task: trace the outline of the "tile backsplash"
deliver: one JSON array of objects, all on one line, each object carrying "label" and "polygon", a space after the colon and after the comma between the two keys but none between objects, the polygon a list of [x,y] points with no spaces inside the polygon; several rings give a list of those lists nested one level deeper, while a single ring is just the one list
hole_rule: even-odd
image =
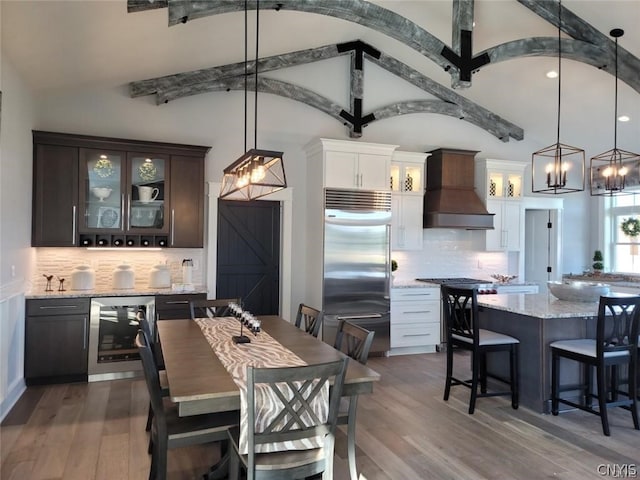
[{"label": "tile backsplash", "polygon": [[150,274],[152,267],[160,263],[166,263],[169,267],[172,283],[182,283],[182,260],[186,258],[193,259],[194,264],[192,280],[195,285],[202,285],[205,281],[205,258],[204,249],[164,249],[159,251],[155,250],[89,250],[81,248],[36,248],[36,265],[32,277],[31,292],[45,291],[46,279],[43,275],[55,275],[52,284],[55,291],[58,285],[58,277],[65,278],[65,287],[69,291],[71,274],[75,267],[79,265],[90,265],[95,272],[95,289],[112,289],[113,272],[117,266],[124,263],[130,265],[135,275],[135,286],[142,289],[148,286]]}]

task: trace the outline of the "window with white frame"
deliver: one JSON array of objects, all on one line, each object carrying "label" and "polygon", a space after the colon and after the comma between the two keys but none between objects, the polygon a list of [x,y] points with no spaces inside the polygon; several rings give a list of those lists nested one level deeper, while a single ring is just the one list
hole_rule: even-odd
[{"label": "window with white frame", "polygon": [[640,273],[640,235],[634,235],[640,226],[640,194],[610,197],[608,204],[608,217],[610,229],[609,233],[611,261],[610,263],[611,271],[623,273]]}]

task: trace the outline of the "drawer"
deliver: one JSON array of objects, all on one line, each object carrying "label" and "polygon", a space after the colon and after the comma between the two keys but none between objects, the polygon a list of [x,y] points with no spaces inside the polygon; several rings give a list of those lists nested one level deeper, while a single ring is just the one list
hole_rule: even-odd
[{"label": "drawer", "polygon": [[440,300],[440,287],[431,288],[418,287],[414,288],[391,288],[391,302],[404,301],[419,301]]},{"label": "drawer", "polygon": [[187,294],[165,295],[157,295],[155,298],[155,307],[156,313],[161,320],[166,319],[173,319],[190,318],[189,302],[193,300],[197,300],[206,299],[206,294],[202,293],[198,294]]},{"label": "drawer", "polygon": [[26,303],[27,316],[54,315],[87,314],[90,312],[90,297],[83,297],[81,298],[38,299],[27,300]]},{"label": "drawer", "polygon": [[391,348],[430,345],[434,345],[440,343],[440,327],[439,323],[425,323],[421,325],[395,325],[391,327],[391,333],[390,344]]},{"label": "drawer", "polygon": [[440,300],[435,301],[413,302],[391,302],[391,323],[394,324],[440,322]]}]

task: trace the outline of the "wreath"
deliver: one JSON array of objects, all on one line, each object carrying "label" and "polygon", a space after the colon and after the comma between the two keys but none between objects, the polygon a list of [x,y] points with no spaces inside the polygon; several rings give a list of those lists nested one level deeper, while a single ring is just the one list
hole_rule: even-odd
[{"label": "wreath", "polygon": [[621,229],[626,236],[633,237],[640,235],[640,219],[630,217],[624,220],[621,225]]}]

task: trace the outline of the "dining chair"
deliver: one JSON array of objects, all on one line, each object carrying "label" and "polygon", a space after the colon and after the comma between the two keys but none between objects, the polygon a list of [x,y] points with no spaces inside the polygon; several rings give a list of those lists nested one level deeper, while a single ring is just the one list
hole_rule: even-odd
[{"label": "dining chair", "polygon": [[[158,359],[162,358],[160,353],[158,351],[161,345],[153,340],[154,337],[151,330],[148,320],[143,316],[138,318],[139,326],[143,333],[148,344],[154,359],[154,365],[158,373],[160,385],[161,396],[166,398],[169,394],[168,382],[164,366],[158,363]],[[145,429],[148,433],[151,428],[153,416],[153,409],[150,401],[148,409],[148,415]],[[151,444],[149,449],[151,451]]]},{"label": "dining chair", "polygon": [[212,442],[225,442],[227,438],[227,432],[230,427],[239,424],[239,413],[235,411],[180,417],[174,404],[163,401],[160,388],[159,377],[150,346],[143,331],[139,331],[136,337],[136,343],[141,357],[145,378],[152,407],[154,412],[151,433],[152,456],[149,480],[165,480],[167,475],[167,455],[168,449]]},{"label": "dining chair", "polygon": [[[634,428],[640,430],[637,401],[638,341],[640,318],[640,296],[626,297],[607,297],[601,296],[599,300],[595,339],[577,339],[556,341],[550,344],[552,356],[552,415],[559,415],[559,402],[600,416],[604,436],[610,436],[610,431],[607,411],[609,407],[620,407],[631,411]],[[583,365],[583,381],[581,385],[560,385],[560,358],[573,360]],[[569,390],[581,392],[579,402],[560,397],[561,393]],[[627,391],[620,389],[620,374],[626,366],[627,378]],[[593,380],[592,373],[595,368],[596,376],[596,394],[592,394]],[[598,409],[593,408],[593,398],[598,400]],[[626,397],[621,400],[620,395]]]},{"label": "dining chair", "polygon": [[[444,400],[448,400],[451,386],[462,385],[468,387],[471,391],[468,413],[473,415],[477,398],[484,397],[510,395],[513,409],[517,409],[519,404],[518,389],[519,380],[518,359],[519,339],[489,330],[479,328],[479,313],[476,289],[442,285],[441,288],[447,345],[446,378]],[[471,352],[471,380],[462,380],[453,376],[453,361],[455,349],[463,349]],[[510,374],[508,379],[487,372],[487,354],[496,352],[507,352],[509,356],[509,368]],[[510,389],[506,391],[487,391],[487,376],[509,385]]]},{"label": "dining chair", "polygon": [[[348,356],[364,365],[367,363],[369,352],[375,333],[348,321],[342,320],[339,325],[334,344],[334,348],[345,352]],[[348,460],[351,480],[356,480],[359,478],[357,473],[356,462],[355,440],[356,418],[358,395],[354,395],[341,399],[337,422],[338,425],[347,425],[347,444]]]},{"label": "dining chair", "polygon": [[[346,356],[341,360],[327,363],[293,367],[263,368],[247,367],[247,427],[248,453],[240,453],[238,428],[230,428],[229,433],[230,443],[229,480],[238,480],[241,466],[246,472],[246,480],[276,480],[299,479],[323,473],[323,478],[331,479],[333,475],[333,460],[338,409],[348,360]],[[291,449],[292,442],[304,442],[319,437],[323,446],[302,450]],[[286,442],[285,450],[266,453],[256,453],[262,446],[275,442]],[[319,401],[327,381],[333,385],[318,415],[313,405]],[[256,421],[256,409],[269,409],[274,415],[260,421],[260,426]],[[274,399],[269,405],[260,405],[261,399]],[[267,390],[269,396],[256,394],[256,387],[263,391]]]},{"label": "dining chair", "polygon": [[226,299],[213,299],[191,300],[189,303],[191,319],[221,316],[225,316],[229,315],[229,311],[228,307],[230,303],[235,303],[239,305],[241,304],[241,299],[237,298],[230,298]]},{"label": "dining chair", "polygon": [[[323,315],[322,311],[318,310],[303,303],[300,303],[296,317],[295,326],[299,328],[303,328],[306,332],[317,338],[323,322]],[[304,326],[302,326],[304,321]]]}]

